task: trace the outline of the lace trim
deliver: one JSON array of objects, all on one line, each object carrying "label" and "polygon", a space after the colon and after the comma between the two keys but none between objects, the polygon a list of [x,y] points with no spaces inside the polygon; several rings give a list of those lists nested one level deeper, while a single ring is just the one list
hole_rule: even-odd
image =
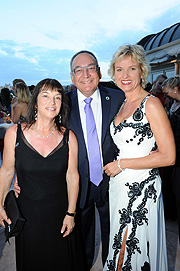
[{"label": "lace trim", "polygon": [[[122,244],[123,235],[123,231],[128,225],[130,222],[132,225],[132,231],[129,235],[126,241],[127,258],[123,266],[122,271],[132,271],[133,269],[131,263],[131,259],[133,254],[137,253],[141,254],[141,250],[139,246],[139,240],[136,236],[136,231],[138,226],[142,226],[144,224],[148,224],[148,217],[147,219],[148,209],[145,207],[148,200],[153,199],[156,203],[157,196],[157,192],[154,186],[155,181],[151,182],[159,175],[158,169],[153,169],[149,172],[150,176],[146,179],[140,183],[136,182],[132,184],[126,183],[129,188],[128,196],[129,198],[129,203],[127,207],[119,211],[120,217],[119,221],[120,227],[118,233],[114,237],[114,242],[112,248],[114,251],[113,260],[107,260],[108,271],[116,271],[116,259],[119,254]],[[136,210],[132,211],[133,204],[143,192],[144,188],[144,196],[141,203],[138,205]],[[145,189],[145,184],[147,186]],[[149,253],[147,249],[147,254]],[[142,269],[145,270],[147,269]]]},{"label": "lace trim", "polygon": [[[118,125],[116,127],[115,122],[116,115],[113,121],[114,132],[114,136],[117,132],[121,132],[123,128],[127,127],[131,127],[136,130],[135,131],[133,138],[131,138],[128,140],[126,140],[126,143],[130,143],[131,142],[138,136],[140,136],[139,140],[137,144],[139,146],[146,136],[149,138],[153,137],[153,134],[149,123],[142,124],[144,123],[140,121],[142,121],[145,114],[143,111],[146,100],[152,95],[148,94],[142,101],[140,105],[132,115],[126,120],[125,120]],[[137,122],[139,123],[127,122],[129,118],[130,118],[132,117],[135,122]],[[124,103],[123,103],[118,113],[119,113]]]}]

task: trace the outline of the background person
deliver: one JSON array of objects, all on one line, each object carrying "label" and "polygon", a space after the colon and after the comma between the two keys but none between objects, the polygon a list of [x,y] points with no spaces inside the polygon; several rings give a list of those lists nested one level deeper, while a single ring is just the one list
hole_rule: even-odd
[{"label": "background person", "polygon": [[13,107],[14,108],[17,102],[17,92],[15,88],[17,82],[18,83],[22,83],[26,85],[25,81],[21,79],[14,79],[12,83],[13,83],[12,89],[14,93],[14,96],[11,101],[11,109],[10,113],[14,112],[13,111]]},{"label": "background person", "polygon": [[76,236],[74,218],[76,210],[76,204],[79,187],[79,176],[77,167],[78,163],[78,146],[76,138],[73,132],[65,128],[67,117],[67,106],[62,85],[56,79],[44,79],[38,83],[33,93],[28,112],[27,119],[27,123],[14,125],[7,130],[5,137],[5,143],[3,159],[3,163],[0,172],[0,223],[4,226],[3,220],[10,222],[3,207],[5,197],[9,189],[14,173],[16,167],[18,181],[21,188],[21,192],[18,198],[18,203],[26,221],[22,231],[16,238],[16,259],[17,271],[48,271],[52,270],[73,271],[86,270],[81,253],[81,249]]},{"label": "background person", "polygon": [[18,101],[15,99],[17,98],[17,94],[15,89],[16,83],[19,83],[20,82],[25,84],[26,85],[25,81],[21,79],[14,79],[12,83],[13,83],[12,89],[14,92],[15,96],[12,100],[12,104]]},{"label": "background person", "polygon": [[[110,237],[109,252],[104,271],[111,270],[130,270],[137,271],[142,270],[167,271],[166,239],[161,188],[161,179],[157,168],[160,167],[174,164],[175,158],[175,147],[173,134],[165,111],[160,101],[144,90],[147,76],[149,71],[149,67],[146,61],[143,47],[136,45],[125,45],[120,47],[114,55],[110,65],[109,74],[119,87],[124,91],[126,98],[118,113],[111,124],[110,129],[113,140],[119,150],[117,159],[104,167],[105,172],[111,177],[109,190],[110,204]],[[150,151],[155,150],[156,143],[159,151],[149,155]]]},{"label": "background person", "polygon": [[0,123],[6,122],[6,121],[8,117],[6,113],[6,107],[5,109],[3,105],[2,104],[2,100],[0,96]]},{"label": "background person", "polygon": [[2,88],[1,91],[1,95],[0,93],[2,105],[4,109],[5,109],[7,114],[9,115],[11,111],[11,99],[10,90],[7,88]]},{"label": "background person", "polygon": [[68,91],[71,91],[77,87],[73,84],[72,83],[69,87]]},{"label": "background person", "polygon": [[152,90],[151,88],[150,93],[154,95],[155,97],[159,98],[164,107],[165,107],[166,103],[166,98],[163,94],[162,90],[162,86],[163,82],[167,79],[167,76],[163,74],[159,74],[161,75],[158,75],[156,79],[153,83]]},{"label": "background person", "polygon": [[165,217],[169,218],[174,219],[178,216],[179,237],[180,235],[180,199],[179,201],[180,195],[180,184],[179,186],[180,180],[180,77],[176,76],[168,79],[164,81],[163,86],[162,84],[164,94],[172,99],[171,106],[169,110],[169,118],[175,139],[176,151],[176,162],[174,166],[164,168],[163,189],[163,197],[165,209]]},{"label": "background person", "polygon": [[13,104],[15,105],[11,107],[11,118],[14,124],[18,123],[19,121],[21,122],[26,121],[26,117],[28,106],[28,104],[30,100],[30,93],[28,88],[24,83],[20,82],[15,84],[15,90],[17,94],[17,103]]}]

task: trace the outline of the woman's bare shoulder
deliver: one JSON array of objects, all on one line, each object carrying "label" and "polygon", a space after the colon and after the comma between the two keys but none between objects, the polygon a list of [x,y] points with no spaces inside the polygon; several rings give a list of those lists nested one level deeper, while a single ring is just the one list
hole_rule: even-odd
[{"label": "woman's bare shoulder", "polygon": [[18,103],[14,106],[18,109],[28,108],[26,107],[28,106],[27,103],[21,102]]},{"label": "woman's bare shoulder", "polygon": [[154,119],[164,122],[162,121],[167,121],[168,117],[167,118],[167,114],[161,102],[157,97],[152,96],[150,97],[149,97],[146,103],[145,110],[148,121],[154,120]]},{"label": "woman's bare shoulder", "polygon": [[5,139],[8,140],[12,140],[16,137],[17,129],[17,124],[14,124],[8,128],[5,134]]},{"label": "woman's bare shoulder", "polygon": [[146,110],[151,110],[155,109],[154,110],[158,108],[163,108],[163,106],[160,100],[158,100],[160,99],[154,96],[151,96],[147,99],[146,104]]}]

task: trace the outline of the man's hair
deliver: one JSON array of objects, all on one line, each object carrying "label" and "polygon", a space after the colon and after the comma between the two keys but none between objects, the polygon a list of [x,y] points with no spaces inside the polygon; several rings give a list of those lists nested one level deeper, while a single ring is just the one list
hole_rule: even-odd
[{"label": "man's hair", "polygon": [[156,81],[160,79],[161,78],[165,79],[166,81],[167,77],[167,76],[163,74],[160,74],[160,76],[159,74],[155,80]]},{"label": "man's hair", "polygon": [[77,56],[81,54],[88,54],[93,57],[98,67],[99,67],[99,65],[97,59],[93,53],[89,51],[85,50],[82,50],[78,52],[74,55],[73,56],[71,59],[70,64],[70,68],[72,73],[72,63],[73,61],[76,57]]}]

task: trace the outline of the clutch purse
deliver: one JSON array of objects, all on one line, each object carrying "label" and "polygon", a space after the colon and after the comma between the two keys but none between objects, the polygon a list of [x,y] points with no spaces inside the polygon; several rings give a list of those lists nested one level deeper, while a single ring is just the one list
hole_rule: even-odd
[{"label": "clutch purse", "polygon": [[15,194],[13,190],[9,191],[5,199],[4,206],[8,218],[10,218],[12,223],[10,225],[5,221],[4,220],[5,226],[5,231],[6,241],[10,242],[9,241],[9,238],[16,236],[18,236],[22,230],[23,226],[24,226],[25,220],[22,215],[19,208]]}]

